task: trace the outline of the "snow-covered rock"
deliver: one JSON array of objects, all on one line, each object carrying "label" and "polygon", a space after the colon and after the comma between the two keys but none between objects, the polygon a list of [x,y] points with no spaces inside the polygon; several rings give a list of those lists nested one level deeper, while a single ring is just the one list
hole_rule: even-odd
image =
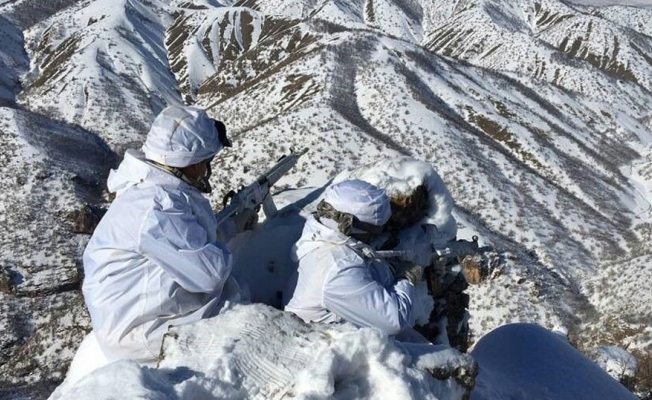
[{"label": "snow-covered rock", "polygon": [[[50,399],[169,399],[303,399],[462,399],[467,390],[458,381],[473,379],[478,370],[473,359],[445,346],[397,344],[373,329],[358,329],[348,324],[338,325],[306,324],[293,315],[260,304],[228,306],[216,317],[191,325],[172,328],[165,339],[158,368],[141,367],[130,361],[119,361],[96,370],[64,393],[58,393]],[[435,379],[432,374],[440,376],[442,380]]]},{"label": "snow-covered rock", "polygon": [[573,348],[566,339],[539,326],[531,324],[513,324],[501,327],[489,333],[478,342],[471,354],[478,361],[480,368],[476,389],[472,392],[471,400],[501,400],[510,398],[535,399],[547,398],[561,400],[636,400],[635,396],[593,362]]},{"label": "snow-covered rock", "polygon": [[78,127],[50,120],[42,116],[21,110],[0,108],[0,145],[2,152],[0,159],[0,247],[2,251],[0,266],[4,289],[0,291],[0,388],[39,383],[47,388],[61,379],[81,339],[90,328],[88,316],[80,291],[79,259],[86,239],[73,233],[73,215],[87,203],[96,203],[102,196],[105,176],[116,161],[116,156],[103,141],[93,134]]}]

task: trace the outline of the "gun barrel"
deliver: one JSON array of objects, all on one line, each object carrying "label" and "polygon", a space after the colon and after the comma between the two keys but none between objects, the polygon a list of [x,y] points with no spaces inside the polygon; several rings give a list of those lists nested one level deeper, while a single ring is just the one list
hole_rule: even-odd
[{"label": "gun barrel", "polygon": [[307,147],[297,152],[292,152],[288,155],[284,156],[273,166],[266,172],[257,178],[257,182],[262,185],[267,184],[268,186],[272,186],[296,164],[301,156],[308,152],[308,148]]},{"label": "gun barrel", "polygon": [[261,189],[265,193],[264,198],[269,192],[269,188],[273,185],[294,166],[302,155],[306,154],[309,149],[307,147],[297,152],[292,151],[289,155],[284,156],[273,166],[266,172],[258,177],[256,181],[232,196],[228,205],[216,215],[217,222],[218,226],[234,214],[241,211],[246,207],[251,206],[244,203],[249,202],[249,196],[254,190],[258,193]]},{"label": "gun barrel", "polygon": [[479,247],[476,239],[473,242],[463,241],[454,242],[445,248],[439,249],[435,249],[436,255],[442,257],[461,257],[467,255],[477,254],[479,251]]},{"label": "gun barrel", "polygon": [[[437,257],[462,257],[469,255],[478,254],[481,250],[478,245],[477,238],[475,236],[473,241],[460,241],[448,243],[446,247],[442,248],[436,248],[432,249],[432,256]],[[368,250],[365,254],[370,257],[377,258],[401,258],[406,256],[409,252],[402,250],[386,250],[378,251]]]}]

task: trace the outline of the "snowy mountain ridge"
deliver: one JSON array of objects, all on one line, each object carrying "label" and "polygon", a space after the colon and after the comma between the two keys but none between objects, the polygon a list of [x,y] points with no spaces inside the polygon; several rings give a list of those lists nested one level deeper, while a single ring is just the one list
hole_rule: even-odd
[{"label": "snowy mountain ridge", "polygon": [[[180,102],[177,84],[169,68],[162,40],[166,26],[173,20],[165,3],[126,0],[118,4],[114,2],[80,2],[31,28],[27,33],[25,46],[30,54],[31,70],[24,77],[25,90],[20,94],[24,102],[29,102],[30,109],[43,113],[53,113],[72,123],[79,124],[100,133],[108,131],[118,132],[115,136],[102,137],[115,147],[132,145],[148,127],[154,116],[151,110],[162,108],[166,104]],[[129,109],[116,109],[116,104],[131,104]]]},{"label": "snowy mountain ridge", "polygon": [[[455,213],[463,239],[473,235],[512,257],[509,266],[497,280],[470,288],[472,333],[476,339],[502,323],[522,321],[565,327],[574,339],[588,348],[609,342],[648,352],[652,337],[649,309],[637,299],[650,299],[650,225],[652,116],[650,112],[652,60],[651,8],[617,7],[593,8],[555,0],[500,2],[492,0],[447,1],[387,0],[348,1],[274,0],[217,1],[71,0],[43,12],[45,19],[29,24],[16,17],[37,6],[31,0],[1,2],[0,28],[12,45],[0,48],[1,97],[11,109],[4,108],[3,135],[22,137],[58,126],[65,137],[83,132],[113,149],[93,150],[107,156],[141,144],[152,118],[167,104],[186,102],[205,106],[212,115],[225,121],[236,143],[217,160],[212,203],[219,204],[223,193],[251,180],[292,147],[312,149],[278,187],[322,186],[344,169],[353,169],[381,158],[407,154],[431,163],[446,182],[457,203]],[[78,281],[79,258],[85,240],[58,221],[61,240],[77,245],[56,247],[46,258],[7,238],[3,264],[9,290],[2,291],[2,323],[16,327],[0,336],[4,368],[25,359],[25,372],[7,372],[6,385],[30,385],[62,378],[50,359],[31,360],[28,347],[39,332],[53,332],[43,344],[61,348],[59,321],[43,318],[34,303],[46,304],[54,289],[24,297],[34,286],[60,288],[53,276],[65,276],[64,282]],[[50,230],[41,229],[33,192],[25,190],[3,200],[20,210],[2,217],[8,238],[21,237],[16,227],[24,228],[29,244],[56,243]],[[68,173],[53,173],[57,185],[50,209],[72,212],[86,204],[105,205],[108,197],[98,189],[80,195]],[[15,157],[2,151],[10,169],[25,162],[33,151],[22,146]],[[45,153],[45,164],[77,159],[75,151]],[[88,166],[95,188],[111,162]],[[80,328],[88,329],[82,307],[75,314]],[[37,121],[37,127],[13,123],[21,118]],[[80,299],[73,283],[64,295]],[[16,217],[21,213],[38,216],[30,219]],[[38,272],[20,265],[40,265]],[[57,150],[68,138],[52,144]]]}]

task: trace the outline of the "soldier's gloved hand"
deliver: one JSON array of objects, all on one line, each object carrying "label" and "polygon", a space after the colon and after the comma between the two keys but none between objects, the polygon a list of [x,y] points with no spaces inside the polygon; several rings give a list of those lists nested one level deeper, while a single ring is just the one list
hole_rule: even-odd
[{"label": "soldier's gloved hand", "polygon": [[423,280],[423,272],[424,268],[418,265],[416,265],[411,263],[403,262],[393,264],[396,279],[407,279],[414,287]]},{"label": "soldier's gloved hand", "polygon": [[246,230],[253,230],[256,228],[258,221],[258,209],[246,209],[241,212],[234,215],[233,220],[235,223],[237,229],[237,233],[240,233]]}]

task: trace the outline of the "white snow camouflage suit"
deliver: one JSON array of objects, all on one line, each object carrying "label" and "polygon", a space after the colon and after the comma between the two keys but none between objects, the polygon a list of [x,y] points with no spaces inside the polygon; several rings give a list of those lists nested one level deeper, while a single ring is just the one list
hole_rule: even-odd
[{"label": "white snow camouflage suit", "polygon": [[[307,322],[315,322],[328,323],[342,321],[348,321],[359,327],[374,327],[388,335],[395,335],[407,328],[411,328],[415,324],[413,308],[416,297],[415,288],[406,280],[396,280],[388,263],[381,260],[372,260],[364,257],[361,249],[367,245],[337,231],[334,221],[326,219],[321,223],[312,217],[308,217],[301,237],[293,248],[293,259],[299,263],[297,284],[292,297],[285,309],[295,314]],[[324,225],[331,223],[332,227]]]},{"label": "white snow camouflage suit", "polygon": [[108,178],[108,189],[118,195],[98,226],[85,251],[83,257],[85,273],[83,292],[91,316],[93,329],[101,348],[110,361],[127,358],[146,363],[156,360],[159,355],[162,339],[169,326],[189,323],[216,315],[226,297],[237,299],[239,291],[237,284],[230,276],[232,265],[231,255],[228,249],[217,242],[217,228],[214,215],[209,202],[198,190],[172,175],[145,162],[143,153],[133,150],[128,150],[122,163]]}]

